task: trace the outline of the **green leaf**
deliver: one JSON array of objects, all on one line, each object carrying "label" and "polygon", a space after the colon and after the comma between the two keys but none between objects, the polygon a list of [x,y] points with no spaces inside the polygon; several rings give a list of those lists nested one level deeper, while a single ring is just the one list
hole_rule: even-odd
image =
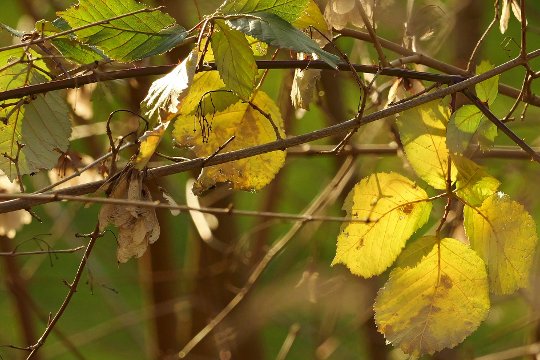
[{"label": "green leaf", "polygon": [[498,180],[491,176],[480,166],[471,160],[459,155],[452,155],[452,160],[458,170],[456,181],[456,192],[459,197],[464,200],[470,205],[477,206],[481,205],[484,200],[495,193],[498,189],[500,184]]},{"label": "green leaf", "polygon": [[308,0],[293,0],[295,1],[287,0],[227,0],[220,8],[221,11],[226,14],[248,14],[258,12],[265,12],[274,14],[289,22],[292,22],[298,19],[304,12],[308,4]]},{"label": "green leaf", "polygon": [[235,92],[244,100],[249,100],[255,85],[255,79],[258,71],[253,52],[244,34],[236,30],[231,29],[222,21],[215,21],[216,28],[220,31],[213,33],[211,42],[217,68],[227,88]]},{"label": "green leaf", "polygon": [[[233,136],[236,137],[225,147],[224,152],[233,151],[267,143],[276,140],[276,135],[269,119],[246,102],[239,101],[222,112],[218,112],[208,117],[188,115],[179,117],[176,121],[173,136],[180,147],[188,147],[199,157],[211,156],[221,146]],[[223,164],[203,168],[192,191],[198,196],[219,183],[228,183],[235,189],[252,191],[261,189],[271,181],[283,165],[285,160],[285,152],[279,150]],[[279,109],[272,99],[262,91],[257,91],[252,102],[269,116],[280,132],[280,136],[284,138],[283,121]],[[211,129],[207,128],[211,120]],[[199,124],[200,130],[194,127]]]},{"label": "green leaf", "polygon": [[381,273],[387,269],[396,259],[412,234],[427,222],[432,206],[425,191],[407,178],[395,173],[377,173],[363,179],[356,185],[346,198],[343,208],[347,212],[347,216],[359,221],[343,223],[337,242],[337,250],[332,265],[340,263],[346,265],[353,274],[368,278]]},{"label": "green leaf", "polygon": [[478,327],[487,316],[490,306],[487,277],[484,262],[469,247],[455,239],[445,238],[440,241],[440,246],[436,246],[414,266],[394,269],[385,285],[379,292],[374,305],[376,323],[379,330],[390,343],[401,348],[405,353],[417,356],[424,354],[432,354],[445,348],[452,348],[461,342]]},{"label": "green leaf", "polygon": [[[86,44],[96,46],[104,51],[106,55],[115,60],[128,62],[167,52],[182,42],[187,36],[186,30],[175,24],[174,19],[165,13],[156,10],[138,13],[80,30],[75,33],[78,39]],[[78,4],[58,14],[73,28],[84,26],[115,17],[131,13],[146,8],[146,7],[133,0],[80,0]]]},{"label": "green leaf", "polygon": [[[105,59],[105,55],[99,50],[97,48],[82,44],[80,42],[76,41],[74,35],[65,35],[67,36],[57,37],[50,40],[52,44],[65,59],[80,64],[88,64]],[[62,19],[58,18],[53,23],[43,20],[37,22],[35,27],[37,31],[47,36],[53,35],[63,31],[71,29],[67,23]]]},{"label": "green leaf", "polygon": [[[481,101],[488,104],[488,105],[492,105],[498,95],[498,91],[499,75],[497,75],[475,85],[476,94]],[[476,67],[476,75],[479,75],[493,69],[493,66],[487,61],[483,61]]]},{"label": "green leaf", "polygon": [[[433,101],[405,111],[398,115],[397,124],[401,141],[403,145],[407,159],[418,176],[436,189],[445,189],[448,169],[449,154],[446,143],[446,127],[449,116],[449,111],[445,104],[438,101]],[[451,171],[452,179],[455,179],[456,172],[454,168]]]},{"label": "green leaf", "polygon": [[[65,91],[56,91],[45,94],[41,94],[31,98],[11,100],[7,101],[7,106],[0,107],[0,168],[11,180],[17,178],[17,167],[4,154],[14,159],[18,157],[18,168],[21,175],[30,173],[43,169],[50,169],[56,164],[60,153],[67,150],[71,131],[68,108],[65,102]],[[25,62],[18,62],[21,58],[26,61],[27,57],[25,50],[21,48],[0,52],[0,68],[4,69],[0,73],[0,91],[41,83],[48,81],[42,74]],[[44,70],[48,70],[46,64],[41,60],[36,60],[34,63]],[[29,50],[32,58],[39,58],[37,54]],[[19,144],[25,144],[19,153]]]},{"label": "green leaf", "polygon": [[281,48],[285,48],[309,54],[313,53],[332,67],[336,69],[339,61],[338,57],[321,49],[316,43],[302,32],[280,17],[270,13],[257,12],[250,16],[227,20],[229,26],[244,33],[254,37],[271,45]]},{"label": "green leaf", "polygon": [[472,208],[465,205],[464,216],[464,226],[472,247],[487,264],[491,291],[497,294],[509,294],[528,285],[530,271],[532,266],[537,242],[536,224],[530,214],[524,209],[522,205],[512,200],[506,195],[500,192],[487,198],[480,207]]},{"label": "green leaf", "polygon": [[475,137],[477,138],[481,145],[491,144],[497,135],[497,128],[494,124],[484,117],[480,110],[475,105],[464,105],[451,115],[447,128],[447,141],[449,150],[453,153],[462,154],[466,151]]}]

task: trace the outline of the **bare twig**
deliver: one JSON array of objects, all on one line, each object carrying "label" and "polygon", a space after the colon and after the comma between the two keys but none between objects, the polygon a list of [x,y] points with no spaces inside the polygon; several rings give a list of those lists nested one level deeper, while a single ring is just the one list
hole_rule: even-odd
[{"label": "bare twig", "polygon": [[20,251],[0,252],[0,256],[14,257],[18,256],[39,255],[62,254],[69,253],[74,253],[86,247],[84,246],[80,246],[75,248],[70,249],[50,250],[25,251]]},{"label": "bare twig", "polygon": [[[142,67],[111,71],[93,73],[88,75],[76,76],[68,79],[56,80],[44,83],[22,87],[0,92],[0,101],[12,99],[17,99],[26,96],[38,94],[56,90],[80,87],[87,84],[105,81],[157,75],[163,75],[171,71],[178,64],[172,64],[168,65]],[[375,66],[357,64],[353,64],[354,70],[361,72],[408,78],[437,82],[447,84],[452,84],[463,79],[463,76],[428,73],[398,68],[382,68]],[[257,60],[256,62],[259,69],[287,69],[298,68],[303,69],[307,67],[314,69],[334,70],[331,66],[320,60]],[[217,70],[215,63],[210,63],[198,70],[205,71]],[[338,64],[339,71],[350,71],[350,65],[343,62]]]},{"label": "bare twig", "polygon": [[[485,80],[518,66],[522,65],[525,60],[517,58],[498,66],[486,72],[467,79],[458,83],[422,96],[364,116],[360,121],[355,118],[321,129],[308,133],[260,145],[216,155],[212,159],[205,161],[205,158],[199,158],[179,163],[159,167],[148,170],[148,176],[149,180],[190,170],[199,169],[204,166],[210,166],[250,157],[273,151],[286,149],[291,147],[349,131],[360,125],[364,125],[409,109],[463,90]],[[54,199],[17,199],[0,203],[0,213],[4,213],[54,201]],[[65,195],[81,195],[94,192],[103,185],[104,181],[93,182],[53,192],[52,194]],[[528,55],[528,60],[540,56],[540,50],[535,50]],[[533,154],[532,149],[528,147]]]},{"label": "bare twig", "polygon": [[[179,353],[179,358],[185,358],[194,347],[202,340],[224,319],[229,315],[244,298],[276,255],[281,252],[290,241],[303,226],[305,221],[297,221],[291,228],[281,239],[276,242],[257,265],[247,280],[245,285],[229,303],[222,310],[219,314],[215,317],[189,341]],[[320,210],[322,205],[326,203],[327,198],[334,192],[336,188],[342,188],[345,182],[344,179],[348,179],[351,173],[351,168],[353,163],[352,158],[348,158],[332,180],[314,201],[308,207],[303,215],[311,215]]]},{"label": "bare twig", "polygon": [[465,89],[463,92],[490,121],[497,126],[497,128],[507,135],[508,137],[528,154],[530,155],[531,159],[535,161],[540,163],[540,155],[510,129],[490,111],[488,107],[469,90]]},{"label": "bare twig", "polygon": [[[415,55],[419,57],[418,63],[449,74],[461,75],[466,77],[470,75],[466,70],[460,68],[443,62],[420,53],[417,53],[388,40],[378,37],[379,41],[383,47],[404,56],[411,56]],[[350,37],[366,41],[371,41],[371,37],[368,33],[349,29],[343,29],[336,32],[344,36]],[[499,84],[499,93],[514,98],[518,98],[520,90],[510,86],[500,83]],[[527,94],[523,100],[525,102],[535,106],[540,106],[540,97],[533,94]]]},{"label": "bare twig", "polygon": [[39,349],[44,343],[56,324],[65,312],[72,298],[76,291],[91,252],[97,240],[101,235],[99,231],[99,224],[97,224],[93,232],[87,236],[89,240],[85,251],[73,280],[70,284],[67,284],[69,288],[68,292],[62,304],[52,319],[51,319],[43,333],[36,343],[27,349],[30,350],[30,354],[28,355],[27,360],[32,359]]}]

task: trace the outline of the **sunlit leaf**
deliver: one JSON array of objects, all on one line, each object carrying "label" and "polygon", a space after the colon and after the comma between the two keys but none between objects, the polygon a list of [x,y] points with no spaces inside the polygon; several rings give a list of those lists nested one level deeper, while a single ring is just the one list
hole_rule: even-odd
[{"label": "sunlit leaf", "polygon": [[[110,58],[120,61],[128,62],[167,52],[182,42],[187,36],[185,29],[175,24],[174,19],[166,14],[156,10],[143,12],[123,17],[77,31],[75,34],[79,40],[88,45],[96,46],[105,52]],[[62,18],[73,28],[84,26],[147,8],[134,0],[79,0],[78,4],[57,14]]]},{"label": "sunlit leaf", "polygon": [[141,108],[145,109],[145,114],[152,118],[156,115],[161,119],[161,111],[168,115],[177,113],[180,102],[187,94],[187,90],[192,83],[196,68],[198,56],[198,52],[195,48],[186,58],[169,73],[163,77],[153,82],[149,90],[147,95],[141,104]]},{"label": "sunlit leaf", "polygon": [[300,29],[306,29],[310,27],[313,27],[325,34],[328,34],[329,27],[321,11],[318,6],[314,0],[308,0],[307,5],[301,14],[299,18],[292,22],[293,26],[294,26]]},{"label": "sunlit leaf", "polygon": [[293,22],[303,15],[308,6],[309,0],[293,0],[295,1],[287,0],[227,0],[220,8],[220,10],[227,14],[240,14],[260,12],[266,12],[274,14],[289,22]]},{"label": "sunlit leaf", "polygon": [[484,200],[495,193],[498,189],[500,182],[495,178],[491,176],[480,166],[471,160],[459,155],[452,155],[452,160],[458,170],[456,182],[456,191],[458,196],[466,201],[470,205],[477,206],[481,205]]},{"label": "sunlit leaf", "polygon": [[453,153],[461,154],[465,153],[471,143],[474,139],[478,139],[480,146],[485,146],[492,144],[497,134],[497,128],[492,122],[485,118],[479,109],[473,105],[464,105],[451,115],[447,128],[447,141],[449,150]]},{"label": "sunlit leaf", "polygon": [[379,292],[375,302],[375,321],[380,332],[384,334],[387,341],[399,347],[406,353],[415,356],[434,353],[445,348],[452,348],[461,342],[478,327],[487,315],[490,307],[487,276],[484,263],[472,249],[455,239],[445,238],[436,246],[414,266],[394,269],[385,285]]},{"label": "sunlit leaf", "polygon": [[337,249],[332,265],[341,263],[347,266],[352,273],[367,278],[381,273],[389,267],[396,259],[412,234],[427,222],[432,206],[425,191],[407,178],[395,173],[377,173],[365,178],[356,185],[346,198],[343,209],[347,211],[347,216],[360,221],[344,223],[338,236]]},{"label": "sunlit leaf", "polygon": [[[67,150],[71,129],[68,107],[65,101],[65,91],[56,91],[45,94],[40,94],[31,98],[10,100],[8,106],[0,107],[0,166],[0,170],[12,180],[17,177],[17,167],[20,175],[27,174],[43,169],[50,169],[55,165],[61,153]],[[0,53],[0,68],[4,69],[0,73],[0,91],[48,81],[36,68],[30,67],[23,49],[14,49]],[[48,67],[40,59],[34,63],[46,71]],[[29,52],[32,58],[39,57],[33,52]],[[18,158],[17,166],[9,158],[13,159]],[[17,62],[23,57],[26,62]]]},{"label": "sunlit leaf", "polygon": [[[176,121],[173,134],[178,145],[190,148],[198,157],[206,157],[211,155],[234,135],[235,137],[222,151],[227,152],[263,144],[276,140],[276,134],[270,120],[249,104],[244,102],[238,102],[224,111],[202,117],[193,115],[183,116]],[[194,186],[194,193],[199,194],[219,183],[230,183],[234,189],[249,190],[259,190],[268,184],[283,165],[285,158],[285,151],[275,151],[268,153],[214,166],[204,168]],[[252,101],[258,107],[271,117],[272,122],[276,125],[282,137],[284,136],[283,129],[283,120],[278,108],[270,97],[259,90]]]},{"label": "sunlit leaf", "polygon": [[[53,45],[65,59],[80,64],[88,64],[105,59],[104,54],[96,48],[79,43],[73,35],[67,35],[65,36],[57,37],[50,40]],[[45,36],[55,35],[60,32],[71,29],[67,23],[62,19],[58,18],[54,22],[50,22],[43,20],[38,21],[35,26],[36,30]]]},{"label": "sunlit leaf", "polygon": [[255,79],[258,71],[254,56],[250,46],[244,34],[236,30],[230,28],[222,21],[215,21],[216,28],[220,31],[215,32],[212,37],[212,48],[218,70],[227,88],[238,94],[242,99],[248,100],[255,86]]},{"label": "sunlit leaf", "polygon": [[236,19],[226,20],[231,27],[276,47],[290,49],[299,52],[310,54],[314,54],[334,68],[336,68],[339,61],[338,57],[321,49],[315,42],[302,32],[280,17],[270,13],[259,12],[247,17],[240,17]]},{"label": "sunlit leaf", "polygon": [[165,122],[167,123],[162,123],[152,130],[146,131],[140,139],[141,142],[138,153],[134,162],[134,168],[139,170],[143,170],[152,156],[155,152],[161,141],[170,122]]},{"label": "sunlit leaf", "polygon": [[[476,94],[481,101],[490,105],[494,102],[498,94],[499,75],[497,75],[475,85]],[[493,69],[493,66],[487,61],[483,61],[476,67],[476,75],[479,75]]]},{"label": "sunlit leaf", "polygon": [[[309,110],[309,106],[312,100],[315,90],[315,85],[321,74],[321,70],[313,69],[295,69],[294,77],[291,92],[291,98],[293,106],[297,109],[302,109]],[[304,58],[303,54],[299,54],[298,59],[303,60]]]},{"label": "sunlit leaf", "polygon": [[[397,120],[397,124],[401,141],[403,145],[407,159],[418,176],[436,189],[444,189],[446,186],[446,181],[448,174],[448,168],[449,154],[446,143],[446,127],[449,117],[449,110],[444,104],[438,101],[433,101],[400,113]],[[453,168],[451,174],[453,179],[455,179],[456,172]]]},{"label": "sunlit leaf", "polygon": [[474,208],[465,205],[464,216],[464,226],[472,247],[487,264],[491,291],[497,294],[509,294],[528,285],[529,276],[535,253],[537,241],[536,225],[530,214],[524,209],[522,205],[512,200],[506,195],[499,192],[486,199],[480,207]]}]

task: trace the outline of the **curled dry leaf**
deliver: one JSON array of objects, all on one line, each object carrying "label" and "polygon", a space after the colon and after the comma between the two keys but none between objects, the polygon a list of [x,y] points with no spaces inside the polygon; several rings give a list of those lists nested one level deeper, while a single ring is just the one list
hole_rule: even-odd
[{"label": "curled dry leaf", "polygon": [[168,114],[175,114],[178,110],[178,106],[183,98],[187,94],[187,90],[191,83],[195,74],[198,56],[198,50],[195,48],[186,58],[167,75],[153,82],[149,90],[147,95],[141,104],[141,108],[145,109],[145,114],[151,118],[157,115],[161,120],[161,110]]},{"label": "curled dry leaf", "polygon": [[[315,88],[316,82],[320,77],[321,70],[304,69],[296,69],[292,86],[291,95],[292,103],[296,110],[301,109],[309,110],[309,106],[312,100]],[[298,60],[304,60],[305,56],[304,54],[298,54]]]},{"label": "curled dry leaf", "polygon": [[521,9],[519,3],[515,0],[503,0],[501,13],[500,20],[500,30],[503,35],[507,30],[510,17],[510,11],[512,11],[517,20],[521,22]]},{"label": "curled dry leaf", "polygon": [[[160,234],[160,228],[154,208],[109,204],[105,204],[100,211],[99,217],[100,231],[103,231],[107,225],[112,224],[119,228],[117,256],[118,262],[123,263],[127,262],[132,257],[138,258],[142,256],[149,245],[157,240]],[[144,174],[136,169],[130,168],[123,173],[112,185],[112,190],[109,197],[115,199],[125,199],[135,201],[152,201],[151,195],[149,190],[143,181]]]},{"label": "curled dry leaf", "polygon": [[[11,212],[0,214],[0,236],[6,236],[9,238],[13,238],[18,230],[25,224],[29,224],[31,221],[31,215],[27,212],[23,210],[19,210]],[[7,176],[1,175],[0,178],[0,193],[15,193],[19,192],[19,187],[15,184],[10,182]]]}]

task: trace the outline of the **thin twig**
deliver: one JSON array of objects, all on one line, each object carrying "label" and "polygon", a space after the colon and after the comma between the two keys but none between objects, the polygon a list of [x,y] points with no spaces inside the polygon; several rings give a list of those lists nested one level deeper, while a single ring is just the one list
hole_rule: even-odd
[{"label": "thin twig", "polygon": [[[467,77],[471,75],[465,70],[460,68],[446,63],[430,57],[424,54],[417,53],[400,45],[385,39],[378,37],[378,39],[382,46],[394,52],[404,56],[410,56],[417,55],[419,59],[418,63],[443,72],[449,74],[459,75]],[[336,32],[344,36],[371,42],[371,38],[368,33],[350,29],[343,29]],[[519,96],[520,90],[502,83],[499,83],[499,93],[516,99]],[[522,100],[534,106],[540,106],[540,97],[533,94],[526,94],[528,95]]]},{"label": "thin twig", "polygon": [[[308,133],[247,148],[220,154],[205,162],[205,158],[198,158],[188,161],[149,169],[147,173],[149,180],[190,170],[199,169],[203,166],[212,166],[258,155],[278,150],[283,150],[288,148],[350,131],[359,125],[358,119],[354,118],[331,126]],[[486,72],[472,77],[458,83],[400,104],[395,105],[367,115],[361,119],[360,124],[363,125],[394,115],[398,113],[463,90],[474,85],[522,64],[524,60],[519,57],[498,66]],[[0,203],[0,213],[4,213],[54,201],[54,199],[17,199]],[[103,185],[105,181],[97,181],[52,192],[52,194],[65,195],[82,195],[94,192]],[[540,56],[540,50],[535,50],[528,55],[528,60]],[[529,148],[533,153],[535,151]]]},{"label": "thin twig", "polygon": [[474,94],[470,90],[466,89],[463,92],[474,104],[491,122],[497,126],[497,128],[507,135],[511,140],[521,148],[528,154],[530,155],[531,159],[535,161],[540,163],[540,155],[532,148],[522,139],[518,136],[511,130],[500,120],[496,117],[484,103]]},{"label": "thin twig", "polygon": [[[202,329],[187,343],[179,353],[179,358],[185,358],[196,345],[201,341],[219,324],[226,318],[229,314],[244,298],[276,255],[280,253],[306,222],[298,220],[282,238],[277,241],[258,264],[248,278],[245,285],[227,305]],[[335,189],[343,185],[344,181],[351,170],[353,163],[352,158],[348,158],[337,173],[332,180],[306,210],[303,214],[309,216],[320,210],[321,206],[327,198]]]},{"label": "thin twig", "polygon": [[33,357],[44,343],[56,324],[65,312],[72,298],[76,291],[81,278],[87,263],[88,259],[97,240],[101,235],[99,231],[99,224],[97,224],[93,232],[86,237],[90,238],[73,280],[70,284],[67,284],[69,289],[62,304],[52,319],[51,319],[43,333],[36,343],[27,349],[31,351],[27,358],[29,360]]},{"label": "thin twig", "polygon": [[494,16],[492,20],[480,38],[477,42],[472,52],[467,64],[466,72],[472,74],[472,67],[476,62],[477,57],[479,53],[480,48],[485,39],[491,30],[497,22],[499,18],[499,1],[497,0],[494,4]]},{"label": "thin twig", "polygon": [[371,40],[375,47],[376,51],[378,55],[380,64],[385,67],[391,67],[391,66],[386,57],[384,53],[381,45],[369,18],[366,13],[364,8],[362,2],[358,2],[357,6],[358,6],[359,11],[365,26],[371,38]]},{"label": "thin twig", "polygon": [[0,252],[0,256],[5,256],[14,257],[18,256],[39,255],[61,254],[66,253],[74,253],[86,247],[84,246],[80,246],[75,248],[70,249],[50,250],[28,251],[22,251]]},{"label": "thin twig", "polygon": [[[56,80],[38,84],[7,90],[0,93],[0,101],[12,99],[17,99],[26,96],[38,94],[56,90],[74,88],[88,84],[112,80],[158,75],[164,75],[171,71],[178,64],[168,64],[170,65],[153,66],[132,68],[112,71],[102,71],[87,75],[77,76],[68,79]],[[437,82],[447,84],[452,84],[463,79],[463,76],[457,75],[450,75],[422,72],[399,68],[381,68],[377,66],[364,65],[360,64],[352,64],[354,68],[357,72],[361,72],[409,78]],[[292,69],[296,68],[303,69],[307,67],[313,69],[334,70],[331,66],[320,60],[257,60],[256,62],[258,69]],[[208,71],[217,70],[216,63],[209,63],[202,67],[199,71]],[[350,65],[344,62],[338,63],[338,70],[343,71],[350,71]]]}]

